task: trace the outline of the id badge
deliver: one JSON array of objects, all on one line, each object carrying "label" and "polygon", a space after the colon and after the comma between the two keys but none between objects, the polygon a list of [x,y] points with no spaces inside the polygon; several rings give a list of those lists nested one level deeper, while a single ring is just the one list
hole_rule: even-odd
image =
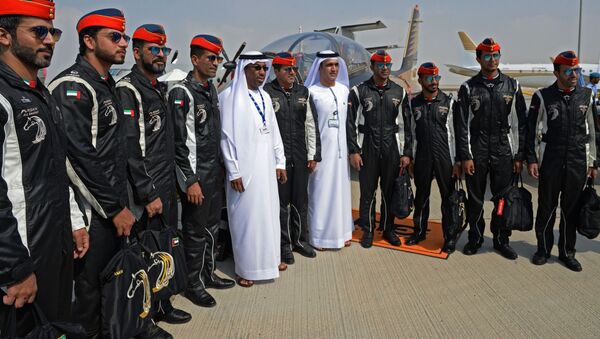
[{"label": "id badge", "polygon": [[331,128],[339,128],[339,120],[336,118],[332,118],[328,120],[328,127]]},{"label": "id badge", "polygon": [[267,126],[264,125],[260,128],[259,129],[260,133],[263,134],[269,134],[270,132]]}]

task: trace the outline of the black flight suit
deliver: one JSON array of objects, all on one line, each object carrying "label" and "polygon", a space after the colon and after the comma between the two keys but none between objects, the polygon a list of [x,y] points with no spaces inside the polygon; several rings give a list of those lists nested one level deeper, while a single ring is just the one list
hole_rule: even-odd
[{"label": "black flight suit", "polygon": [[[526,104],[521,90],[517,81],[499,72],[495,78],[489,80],[479,73],[461,85],[458,95],[455,117],[457,151],[458,161],[474,160],[475,174],[466,176],[468,194],[467,219],[470,225],[469,242],[480,246],[484,241],[483,235],[485,227],[483,206],[488,174],[489,172],[492,197],[496,195],[511,183],[513,172],[513,160],[524,160],[526,121]],[[491,229],[495,246],[508,244],[511,231],[499,229],[497,217],[492,212]]]},{"label": "black flight suit", "polygon": [[285,151],[286,161],[287,182],[279,185],[281,236],[281,254],[283,259],[295,249],[302,248],[311,248],[308,242],[308,224],[307,220],[308,206],[308,184],[309,172],[307,165],[309,160],[320,161],[320,137],[315,114],[308,100],[309,93],[307,88],[296,83],[286,92],[276,79],[264,86],[265,90],[271,97]]},{"label": "black flight suit", "polygon": [[[175,149],[177,180],[182,206],[182,221],[186,259],[188,270],[188,289],[204,289],[206,281],[214,279],[215,253],[223,199],[224,167],[220,148],[221,124],[217,92],[211,81],[206,87],[194,79],[191,71],[186,78],[170,90],[168,96],[168,105],[174,117],[175,127]],[[187,201],[187,187],[199,182],[204,198],[202,205],[198,206]]]},{"label": "black flight suit", "polygon": [[[35,273],[38,289],[35,301],[40,307],[49,321],[70,321],[73,272],[73,245],[69,205],[69,183],[66,170],[66,142],[62,115],[54,100],[44,85],[38,81],[30,87],[7,65],[0,61],[0,86],[2,90],[0,97],[0,157],[2,161],[0,174],[0,287],[9,287]],[[27,306],[17,310],[17,334],[24,336],[35,326]],[[10,308],[0,302],[0,330]],[[77,228],[85,226],[81,222]]]},{"label": "black flight suit", "polygon": [[553,228],[560,194],[561,217],[559,227],[559,258],[575,255],[576,231],[579,210],[578,206],[579,198],[586,183],[586,175],[589,167],[596,167],[600,155],[597,135],[598,129],[592,92],[589,88],[577,87],[569,93],[560,90],[556,83],[550,86],[537,91],[532,98],[528,118],[527,143],[527,160],[529,164],[539,163],[539,200],[535,228],[538,245],[537,253],[549,257],[554,241]]},{"label": "black flight suit", "polygon": [[[124,123],[127,127],[128,167],[129,186],[131,190],[130,205],[141,229],[148,227],[157,230],[160,223],[155,222],[149,223],[147,212],[145,206],[159,197],[163,205],[163,216],[171,228],[177,229],[177,200],[175,178],[175,157],[173,124],[172,117],[167,109],[166,94],[166,85],[157,81],[151,82],[135,64],[130,73],[120,80],[117,84],[117,90],[125,115]],[[170,301],[166,299],[160,301],[159,307],[161,312],[167,314],[173,310]]]},{"label": "black flight suit", "polygon": [[78,56],[74,65],[59,74],[48,87],[63,114],[67,139],[67,171],[75,192],[75,197],[81,210],[81,217],[89,228],[90,243],[89,250],[84,258],[75,260],[75,299],[73,309],[74,320],[82,324],[90,337],[99,336],[101,329],[101,297],[100,274],[110,260],[119,249],[119,241],[112,218],[126,208],[128,203],[127,182],[127,158],[126,137],[123,110],[117,95],[113,78],[109,75],[104,79],[82,56]]},{"label": "black flight suit", "polygon": [[404,140],[399,129],[399,125],[402,120],[401,105],[406,96],[403,88],[392,81],[388,81],[383,87],[376,87],[372,77],[359,85],[352,88],[349,97],[349,106],[347,124],[348,154],[361,153],[363,165],[359,172],[360,192],[360,216],[359,225],[366,231],[373,232],[375,224],[375,194],[379,181],[382,192],[382,202],[380,206],[381,226],[385,232],[395,232],[394,216],[388,207],[392,197],[393,182],[399,174],[401,149],[403,149]]},{"label": "black flight suit", "polygon": [[449,213],[448,198],[452,191],[453,187],[452,169],[455,162],[455,156],[456,152],[453,114],[454,100],[440,90],[437,96],[431,100],[427,100],[422,93],[413,98],[408,106],[408,100],[404,102],[404,146],[403,155],[414,159],[414,182],[416,187],[415,208],[413,216],[414,224],[414,236],[425,239],[428,224],[429,212],[429,201],[432,180],[435,176],[442,200],[442,227],[444,231],[444,240],[449,241],[447,229]]}]

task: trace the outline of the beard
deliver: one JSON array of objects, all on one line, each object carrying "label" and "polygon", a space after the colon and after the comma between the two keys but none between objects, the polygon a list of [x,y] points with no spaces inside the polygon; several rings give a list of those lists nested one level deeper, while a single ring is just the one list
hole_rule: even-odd
[{"label": "beard", "polygon": [[[35,50],[33,49],[21,46],[15,39],[13,44],[11,47],[12,53],[20,60],[24,63],[28,65],[39,69],[44,68],[50,66],[53,53],[53,47],[46,47]],[[36,56],[40,52],[48,52],[50,56]]]},{"label": "beard", "polygon": [[121,59],[121,57],[116,54],[116,51],[113,55],[105,50],[98,48],[95,52],[97,58],[107,63],[114,64],[123,64],[125,60],[124,59],[126,58]]},{"label": "beard", "polygon": [[148,72],[152,73],[156,75],[162,74],[164,71],[166,66],[164,63],[161,65],[151,62],[147,62],[144,60],[142,60],[142,67]]}]

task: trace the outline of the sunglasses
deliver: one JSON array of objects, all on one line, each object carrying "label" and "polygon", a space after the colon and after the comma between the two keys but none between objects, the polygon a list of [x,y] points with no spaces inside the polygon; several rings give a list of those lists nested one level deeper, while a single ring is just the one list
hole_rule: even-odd
[{"label": "sunglasses", "polygon": [[499,60],[501,56],[501,54],[499,53],[492,53],[494,54],[489,54],[483,55],[483,60],[486,61],[491,61],[493,57],[494,60]]},{"label": "sunglasses", "polygon": [[167,57],[168,56],[169,56],[172,50],[171,48],[165,47],[151,46],[153,47],[149,47],[149,50],[152,55],[157,56],[162,52],[163,56]]},{"label": "sunglasses", "polygon": [[282,71],[289,73],[295,72],[295,74],[298,70],[298,68],[296,67],[285,67],[287,68],[282,68]]},{"label": "sunglasses", "polygon": [[131,38],[127,35],[123,33],[117,32],[113,32],[109,34],[108,37],[110,37],[112,42],[115,43],[119,43],[123,38],[128,44]]},{"label": "sunglasses", "polygon": [[575,73],[577,75],[581,74],[581,70],[583,70],[579,67],[574,67],[576,68],[571,68],[567,69],[563,72],[564,74],[565,75],[570,77],[571,76]]},{"label": "sunglasses", "polygon": [[258,71],[262,70],[266,72],[268,69],[269,68],[265,65],[261,65],[263,66],[257,64],[249,66],[250,67],[256,71]]},{"label": "sunglasses", "polygon": [[392,63],[376,63],[376,67],[380,69],[380,70],[384,70],[382,69],[386,68],[389,70],[390,70],[392,66]]},{"label": "sunglasses", "polygon": [[223,62],[223,57],[222,57],[215,55],[211,55],[207,57],[208,61],[213,62],[217,61],[219,64]]},{"label": "sunglasses", "polygon": [[37,38],[42,41],[50,34],[55,42],[59,41],[62,35],[62,30],[58,29],[58,28],[42,26],[36,26],[26,27],[22,26],[20,27],[28,28],[33,32],[35,33],[36,37]]},{"label": "sunglasses", "polygon": [[430,82],[430,83],[434,81],[434,80],[438,82],[441,80],[441,76],[439,75],[428,75],[424,77],[424,78],[426,82]]}]

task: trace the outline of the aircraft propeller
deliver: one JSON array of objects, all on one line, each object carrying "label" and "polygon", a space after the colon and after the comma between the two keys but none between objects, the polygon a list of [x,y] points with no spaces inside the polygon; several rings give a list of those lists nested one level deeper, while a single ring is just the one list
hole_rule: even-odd
[{"label": "aircraft propeller", "polygon": [[218,84],[217,88],[218,88],[225,83],[226,83],[228,77],[235,69],[237,65],[236,61],[244,49],[246,45],[246,42],[243,42],[238,49],[232,60],[230,60],[224,48],[222,51],[222,53],[226,61],[223,65],[223,66],[226,70],[225,74],[223,76]]}]

